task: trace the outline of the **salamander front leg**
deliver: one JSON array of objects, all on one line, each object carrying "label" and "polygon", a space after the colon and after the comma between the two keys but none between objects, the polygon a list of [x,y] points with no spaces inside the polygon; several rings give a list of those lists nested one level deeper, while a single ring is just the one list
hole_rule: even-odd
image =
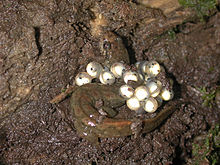
[{"label": "salamander front leg", "polygon": [[106,105],[102,99],[100,99],[96,101],[95,106],[95,107],[99,113],[103,116],[106,116],[111,118],[115,117],[118,113],[117,111],[111,108],[108,104]]},{"label": "salamander front leg", "polygon": [[103,110],[106,114],[106,116],[111,118],[115,117],[118,113],[117,111],[107,106],[104,106],[100,109]]}]

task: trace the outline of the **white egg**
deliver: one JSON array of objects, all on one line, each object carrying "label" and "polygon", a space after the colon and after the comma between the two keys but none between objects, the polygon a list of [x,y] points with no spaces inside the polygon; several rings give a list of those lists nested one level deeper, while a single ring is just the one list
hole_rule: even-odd
[{"label": "white egg", "polygon": [[162,83],[159,81],[149,81],[146,86],[147,86],[152,97],[154,97],[158,96],[162,87]]},{"label": "white egg", "polygon": [[132,97],[134,93],[134,89],[130,86],[125,84],[126,85],[122,85],[119,90],[119,94],[123,97],[127,99]]},{"label": "white egg", "polygon": [[129,109],[136,111],[139,110],[140,106],[141,107],[140,101],[134,96],[132,97],[126,101],[126,103]]},{"label": "white egg", "polygon": [[139,101],[141,101],[149,97],[150,95],[150,93],[147,87],[145,86],[140,86],[136,88],[135,91],[134,95],[136,96]]},{"label": "white egg", "polygon": [[85,84],[91,83],[91,82],[93,78],[86,72],[80,72],[80,74],[79,72],[75,78],[75,81],[76,85],[81,86]]},{"label": "white egg", "polygon": [[156,77],[160,72],[161,68],[160,69],[160,64],[156,61],[150,61],[148,62],[144,64],[143,63],[142,70],[143,72],[148,74],[148,75],[152,77]]},{"label": "white egg", "polygon": [[125,67],[123,63],[117,62],[118,63],[114,63],[111,67],[110,70],[114,75],[117,79],[118,78],[122,77],[123,72],[124,74],[125,68]]},{"label": "white egg", "polygon": [[158,107],[158,103],[157,103],[156,99],[155,99],[152,97],[149,98],[144,101],[144,106],[143,107],[146,112],[152,113],[156,111]]},{"label": "white egg", "polygon": [[138,73],[134,71],[128,70],[130,71],[126,71],[123,75],[124,82],[127,83],[129,80],[134,81],[138,81],[139,77]]},{"label": "white egg", "polygon": [[113,73],[109,71],[105,71],[101,72],[101,73],[99,77],[100,82],[103,84],[112,85],[115,81],[115,77]]},{"label": "white egg", "polygon": [[102,65],[99,63],[94,61],[92,62],[91,62],[87,65],[86,70],[89,75],[94,78],[98,78],[103,69]]},{"label": "white egg", "polygon": [[162,89],[160,94],[163,100],[167,101],[171,100],[174,96],[174,92],[171,90],[169,90],[165,88]]}]

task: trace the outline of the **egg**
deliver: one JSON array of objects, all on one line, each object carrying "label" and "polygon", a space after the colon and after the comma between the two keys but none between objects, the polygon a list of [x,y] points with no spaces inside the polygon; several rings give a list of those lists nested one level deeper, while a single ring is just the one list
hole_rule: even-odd
[{"label": "egg", "polygon": [[80,72],[80,74],[79,72],[75,78],[75,81],[76,85],[81,86],[85,84],[91,83],[91,82],[93,78],[86,72]]},{"label": "egg", "polygon": [[139,65],[139,67],[142,73],[146,74],[146,70],[148,63],[148,61],[142,61]]},{"label": "egg", "polygon": [[127,99],[132,97],[134,93],[134,89],[130,86],[126,84],[124,85],[122,85],[119,89],[119,93],[122,97]]},{"label": "egg", "polygon": [[115,77],[113,73],[109,71],[102,71],[99,77],[100,82],[103,84],[111,85],[114,84],[115,80]]},{"label": "egg", "polygon": [[139,110],[139,109],[141,106],[141,104],[139,100],[134,96],[132,97],[126,101],[126,104],[128,108],[135,111]]},{"label": "egg", "polygon": [[140,86],[136,88],[134,94],[135,97],[140,101],[141,101],[149,97],[150,95],[150,93],[147,87],[145,86]]},{"label": "egg", "polygon": [[158,96],[162,87],[162,83],[159,81],[150,81],[145,85],[147,86],[152,97],[154,97]]},{"label": "egg", "polygon": [[142,70],[141,67],[143,64],[144,63],[146,62],[144,61],[139,61],[135,63],[135,67],[136,67],[138,74],[139,72],[139,76],[143,81],[145,79],[145,75]]},{"label": "egg", "polygon": [[160,94],[162,99],[166,101],[167,101],[171,100],[174,96],[174,94],[173,90],[169,90],[165,88],[162,89]]},{"label": "egg", "polygon": [[129,80],[134,81],[138,81],[139,80],[139,76],[137,72],[129,70],[130,71],[126,71],[123,75],[123,79],[126,84]]},{"label": "egg", "polygon": [[123,72],[124,74],[125,68],[125,67],[123,63],[118,62],[114,63],[111,67],[110,70],[114,75],[117,79],[118,78],[122,77]]},{"label": "egg", "polygon": [[160,69],[160,64],[156,61],[152,60],[154,61],[145,62],[142,66],[142,71],[152,77],[156,77],[160,72],[161,68]]},{"label": "egg", "polygon": [[98,78],[103,69],[102,65],[99,63],[94,61],[92,62],[91,62],[87,65],[86,70],[89,75],[94,78]]},{"label": "egg", "polygon": [[144,103],[143,107],[146,112],[152,113],[156,111],[158,107],[158,103],[157,100],[152,97],[150,97],[144,101]]}]

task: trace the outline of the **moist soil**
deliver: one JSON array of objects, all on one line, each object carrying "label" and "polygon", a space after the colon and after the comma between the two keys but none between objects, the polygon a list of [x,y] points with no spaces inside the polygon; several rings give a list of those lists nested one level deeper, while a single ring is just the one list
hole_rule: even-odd
[{"label": "moist soil", "polygon": [[[213,99],[207,107],[203,105],[202,93],[199,89],[205,87],[208,92],[216,90],[220,83],[220,12],[216,10],[212,15],[202,22],[198,19],[192,19],[172,27],[166,25],[166,18],[159,10],[147,8],[134,2],[126,1],[100,1],[98,5],[100,10],[109,21],[109,25],[106,29],[115,33],[122,38],[130,56],[132,65],[137,61],[154,59],[164,66],[168,74],[174,81],[175,99],[187,102],[180,107],[158,128],[151,133],[139,135],[135,138],[131,136],[118,138],[100,138],[100,146],[95,146],[86,140],[78,136],[74,127],[70,124],[65,115],[70,108],[68,98],[59,104],[53,105],[49,103],[51,99],[72,83],[77,73],[84,70],[88,62],[102,58],[98,45],[98,40],[90,34],[90,21],[95,18],[91,8],[96,3],[91,0],[86,1],[80,0],[71,1],[51,0],[45,1],[5,0],[0,2],[0,139],[0,164],[133,164],[190,164],[192,157],[192,144],[194,137],[204,134],[214,125],[219,122],[219,98]],[[160,24],[147,24],[144,20],[158,18]],[[129,110],[125,105],[119,109],[126,114]],[[149,117],[156,115],[152,113]]]}]

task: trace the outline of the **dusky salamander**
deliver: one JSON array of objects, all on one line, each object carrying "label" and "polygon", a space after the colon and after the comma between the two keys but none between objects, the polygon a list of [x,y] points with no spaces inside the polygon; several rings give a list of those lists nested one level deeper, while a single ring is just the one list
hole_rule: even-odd
[{"label": "dusky salamander", "polygon": [[[74,125],[76,129],[78,134],[82,137],[90,141],[90,142],[97,143],[99,137],[103,138],[112,137],[119,137],[131,135],[135,133],[132,129],[132,124],[135,124],[137,122],[136,119],[118,119],[113,117],[118,113],[113,109],[121,106],[125,104],[125,99],[118,95],[118,91],[119,85],[117,84],[109,86],[110,85],[97,84],[93,83],[91,84],[86,84],[76,89],[72,95],[71,100],[71,110],[74,114],[75,118],[75,121]],[[180,104],[181,103],[175,104],[168,105],[162,110],[159,113],[156,117],[150,119],[146,119],[141,122],[141,133],[146,133],[150,132],[159,126]],[[103,104],[101,110],[107,113],[107,115],[103,117],[99,112],[95,105],[98,100],[102,100]]]},{"label": "dusky salamander", "polygon": [[[118,82],[112,85],[105,85],[98,83],[92,83],[83,85],[79,87],[75,86],[68,89],[66,93],[62,93],[49,102],[53,103],[57,103],[61,101],[68,95],[72,93],[71,100],[70,98],[71,109],[70,110],[75,118],[74,125],[79,135],[93,143],[97,143],[99,138],[116,137],[120,137],[135,134],[132,127],[137,121],[137,119],[122,119],[114,118],[117,114],[116,108],[121,106],[125,104],[125,99],[119,95],[119,88],[122,84]],[[115,62],[124,62],[125,64],[129,64],[129,56],[121,38],[112,32],[107,31],[103,31],[102,28],[97,28],[101,22],[107,22],[98,20],[97,19],[104,19],[99,15],[96,20],[91,22],[91,28],[95,28],[92,32],[93,36],[98,37],[99,41],[100,49],[106,60],[102,65],[109,66]],[[145,119],[141,121],[141,133],[147,133],[153,130],[159,126],[170,115],[181,103],[176,104],[165,105],[164,109],[159,112],[156,117],[149,119]],[[96,103],[101,100],[101,106],[97,107]],[[104,112],[105,115],[101,114]]]}]

